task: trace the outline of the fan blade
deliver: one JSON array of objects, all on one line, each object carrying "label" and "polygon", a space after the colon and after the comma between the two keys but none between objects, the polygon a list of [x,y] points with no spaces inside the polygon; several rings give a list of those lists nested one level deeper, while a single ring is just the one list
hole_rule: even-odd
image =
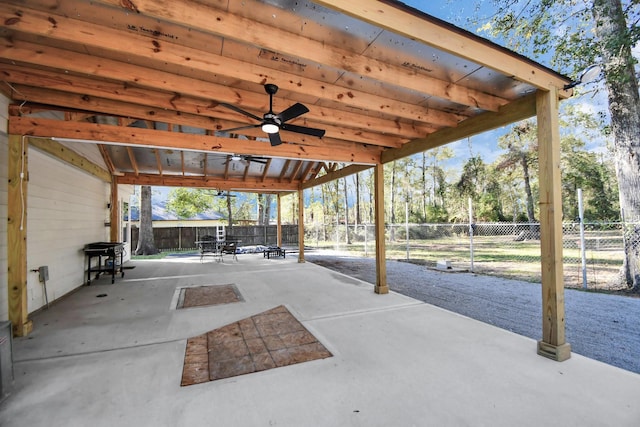
[{"label": "fan blade", "polygon": [[283,111],[277,116],[281,121],[283,123],[299,116],[308,112],[308,108],[302,104],[296,103]]},{"label": "fan blade", "polygon": [[273,146],[277,146],[283,143],[280,137],[279,132],[276,133],[270,133],[269,135],[269,139],[272,147]]},{"label": "fan blade", "polygon": [[261,164],[265,164],[269,161],[265,158],[261,157],[248,156],[244,156],[244,160],[245,160],[250,163],[251,162],[259,163]]},{"label": "fan blade", "polygon": [[261,126],[261,124],[258,124],[254,125],[248,125],[234,128],[221,130],[218,132],[230,132],[247,129],[256,128]]},{"label": "fan blade", "polygon": [[258,121],[262,122],[263,118],[261,118],[249,112],[243,110],[231,104],[223,103],[221,103],[217,105],[219,105],[223,106],[246,116],[254,119]]},{"label": "fan blade", "polygon": [[288,124],[283,124],[279,127],[283,130],[314,136],[321,138],[325,135],[325,130],[307,127]]}]

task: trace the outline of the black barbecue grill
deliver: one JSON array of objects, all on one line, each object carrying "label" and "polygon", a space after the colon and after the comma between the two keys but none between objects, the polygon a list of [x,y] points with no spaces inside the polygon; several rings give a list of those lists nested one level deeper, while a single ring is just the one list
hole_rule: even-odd
[{"label": "black barbecue grill", "polygon": [[[90,285],[92,271],[96,273],[95,277],[97,280],[101,273],[111,273],[112,278],[111,283],[113,284],[117,272],[121,272],[121,277],[124,277],[123,262],[124,244],[116,242],[96,242],[84,245],[84,250],[87,260],[87,285]],[[92,266],[92,258],[98,257],[98,261],[97,265]]]}]

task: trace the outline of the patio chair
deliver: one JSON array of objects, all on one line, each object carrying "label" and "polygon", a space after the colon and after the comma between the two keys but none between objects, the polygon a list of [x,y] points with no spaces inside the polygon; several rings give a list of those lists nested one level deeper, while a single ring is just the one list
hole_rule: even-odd
[{"label": "patio chair", "polygon": [[200,240],[196,242],[200,253],[200,261],[203,262],[205,255],[212,255],[218,261],[222,261],[222,245],[217,240],[214,236],[205,235],[207,236],[202,236]]}]

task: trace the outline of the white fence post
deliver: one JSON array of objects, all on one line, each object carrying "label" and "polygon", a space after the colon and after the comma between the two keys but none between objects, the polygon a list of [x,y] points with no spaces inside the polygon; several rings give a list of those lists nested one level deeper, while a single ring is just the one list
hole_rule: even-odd
[{"label": "white fence post", "polygon": [[472,200],[470,196],[468,200],[469,208],[469,225],[470,247],[470,271],[473,272],[474,270],[474,252],[473,237],[474,233],[473,226],[473,211]]},{"label": "white fence post", "polygon": [[580,234],[581,261],[583,288],[587,290],[587,278],[586,255],[586,250],[584,218],[583,200],[582,191],[580,187],[577,191],[578,204],[579,212]]},{"label": "white fence post", "polygon": [[367,246],[368,241],[367,232],[368,234],[367,225],[368,224],[364,223],[364,253],[366,258],[368,255],[368,244]]},{"label": "white fence post", "polygon": [[406,249],[406,258],[408,261],[410,257],[409,250],[409,225],[408,221],[409,217],[409,206],[408,202],[409,201],[405,202],[405,219]]}]

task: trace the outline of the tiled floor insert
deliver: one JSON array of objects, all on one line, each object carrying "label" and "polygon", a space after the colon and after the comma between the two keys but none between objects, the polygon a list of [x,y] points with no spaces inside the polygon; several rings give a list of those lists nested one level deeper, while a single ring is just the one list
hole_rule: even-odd
[{"label": "tiled floor insert", "polygon": [[198,336],[188,339],[185,354],[185,358],[181,385],[186,386],[265,370],[333,356],[283,305],[275,308]]}]

